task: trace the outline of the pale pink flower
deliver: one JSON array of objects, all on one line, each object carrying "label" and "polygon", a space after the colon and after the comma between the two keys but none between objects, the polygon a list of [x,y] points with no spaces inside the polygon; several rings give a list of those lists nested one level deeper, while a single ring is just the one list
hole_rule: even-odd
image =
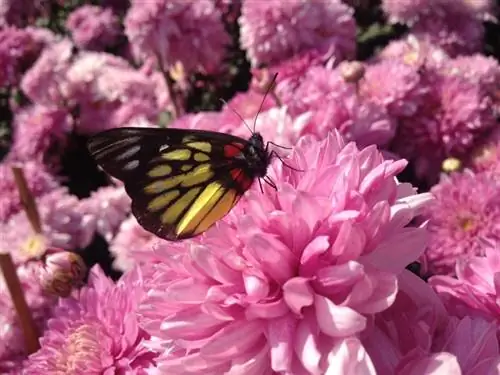
[{"label": "pale pink flower", "polygon": [[74,53],[74,44],[66,38],[45,48],[35,63],[26,73],[23,77],[21,83],[21,88],[28,98],[34,102],[39,104],[50,105],[62,105],[65,97],[61,87],[66,79],[66,73],[70,66]]},{"label": "pale pink flower", "polygon": [[500,180],[495,178],[488,172],[474,174],[469,171],[461,173],[455,173],[445,177],[430,190],[436,199],[434,204],[429,206],[423,215],[423,219],[429,220],[428,228],[430,235],[430,241],[424,256],[426,266],[431,274],[454,274],[456,261],[484,254],[485,249],[483,239],[500,240],[499,212]]},{"label": "pale pink flower", "polygon": [[158,370],[170,374],[203,373],[207,374],[342,373],[350,368],[353,373],[373,373],[370,361],[356,336],[366,328],[367,316],[384,310],[392,304],[397,292],[397,275],[424,250],[426,239],[425,228],[407,226],[411,220],[432,198],[427,194],[417,195],[411,185],[398,183],[395,177],[406,165],[405,161],[385,161],[374,145],[359,151],[353,143],[345,144],[338,132],[334,131],[321,143],[308,137],[302,138],[287,162],[302,172],[288,168],[276,160],[269,169],[269,176],[276,182],[278,192],[265,185],[263,194],[256,185],[229,214],[202,236],[178,243],[160,242],[156,251],[161,262],[155,264],[149,287],[151,291],[141,307],[142,321],[147,331],[171,344],[165,357],[158,361]]},{"label": "pale pink flower", "polygon": [[104,8],[92,5],[82,5],[69,14],[65,26],[70,32],[73,40],[77,46],[81,48],[95,50],[101,50],[107,47],[113,46],[117,39],[120,33],[120,25],[118,17],[114,14],[111,8]]},{"label": "pale pink flower", "polygon": [[115,284],[105,276],[97,265],[91,271],[88,286],[83,288],[73,296],[59,301],[40,341],[41,349],[30,356],[25,368],[26,374],[41,375],[60,372],[65,373],[110,374],[121,373],[145,375],[147,367],[151,365],[156,354],[142,345],[143,340],[148,339],[149,335],[137,325],[136,308],[144,294],[142,277],[138,271],[132,271],[124,276]]},{"label": "pale pink flower", "polygon": [[29,161],[22,163],[12,163],[3,161],[0,165],[0,223],[7,221],[12,215],[21,211],[22,207],[18,189],[12,170],[12,166],[18,166],[23,168],[28,187],[32,195],[37,198],[58,188],[60,185],[55,176],[49,173],[43,165],[35,161]]},{"label": "pale pink flower", "polygon": [[21,108],[15,115],[13,123],[13,142],[8,155],[7,160],[23,162],[33,160],[37,161],[48,166],[51,170],[56,171],[60,166],[61,157],[66,145],[72,129],[72,119],[67,110],[59,107],[47,107],[40,105],[35,105]]},{"label": "pale pink flower", "polygon": [[306,73],[303,80],[289,96],[284,99],[284,103],[289,106],[291,115],[296,115],[308,113],[308,118],[305,125],[300,130],[300,135],[311,134],[320,139],[324,138],[331,130],[336,129],[349,140],[356,141],[361,147],[373,144],[386,145],[393,137],[396,131],[396,122],[388,114],[384,106],[371,100],[360,97],[357,92],[356,85],[345,81],[339,69],[332,70],[321,66],[313,66]]},{"label": "pale pink flower", "polygon": [[[399,276],[398,283],[399,290],[394,304],[386,310],[376,315],[373,324],[362,335],[362,342],[374,365],[378,374],[411,375],[433,374],[438,375],[439,373],[450,374],[444,370],[450,367],[460,370],[455,357],[434,351],[433,344],[434,337],[448,324],[449,317],[440,299],[427,284],[405,269]],[[437,365],[434,371],[425,368],[433,362]]]},{"label": "pale pink flower", "polygon": [[137,265],[143,264],[151,261],[151,257],[154,257],[153,246],[159,239],[154,235],[141,227],[134,216],[131,215],[121,223],[116,234],[109,244],[109,250],[114,257],[113,268],[120,271],[126,271]]},{"label": "pale pink flower", "polygon": [[226,51],[226,46],[230,44],[230,38],[223,26],[220,13],[212,0],[157,0],[145,1],[133,0],[124,21],[126,34],[132,46],[132,50],[137,58],[143,60],[149,57],[160,57],[162,66],[168,70],[175,67],[179,62],[187,75],[194,72],[211,73],[218,72]]},{"label": "pale pink flower", "polygon": [[500,291],[497,280],[500,274],[500,255],[497,242],[493,241],[484,241],[483,246],[484,250],[481,256],[472,256],[466,259],[458,259],[456,263],[455,270],[456,277],[438,275],[430,278],[429,283],[436,291],[444,302],[448,310],[454,315],[459,317],[472,316],[478,316],[500,323],[500,303],[498,298]]},{"label": "pale pink flower", "polygon": [[0,225],[0,251],[10,253],[16,263],[23,263],[29,260],[38,259],[51,247],[67,250],[75,250],[88,246],[94,235],[93,219],[79,212],[80,203],[77,197],[69,194],[66,188],[59,188],[40,197],[37,201],[37,205],[42,225],[42,233],[35,233],[24,211],[14,215],[5,223]]},{"label": "pale pink flower", "polygon": [[427,72],[425,79],[431,82],[429,95],[417,113],[413,116],[400,119],[398,130],[392,146],[392,150],[403,157],[414,162],[417,177],[431,183],[435,183],[439,175],[442,163],[447,157],[463,158],[471,152],[481,139],[487,135],[496,125],[496,120],[492,106],[492,99],[487,90],[481,85],[458,75],[450,75],[433,72]]},{"label": "pale pink flower", "polygon": [[402,60],[394,59],[385,59],[376,63],[365,65],[365,73],[363,78],[360,82],[360,92],[363,97],[369,98],[376,103],[386,108],[389,114],[396,117],[405,116],[413,116],[422,104],[429,89],[419,73],[417,67],[413,65],[407,64]]},{"label": "pale pink flower", "polygon": [[340,60],[353,57],[356,49],[355,37],[356,33],[356,27],[353,9],[338,0],[320,0],[312,2],[306,2],[298,0],[291,0],[284,2],[277,0],[262,1],[258,0],[245,0],[242,5],[242,12],[239,22],[241,28],[240,41],[242,48],[246,50],[247,55],[253,67],[277,64],[297,54],[313,48]]},{"label": "pale pink flower", "polygon": [[90,221],[94,222],[96,232],[102,236],[108,243],[114,237],[117,232],[119,227],[128,215],[130,211],[130,205],[131,201],[123,186],[116,187],[112,186],[100,187],[97,191],[92,192],[91,196],[80,201],[80,211],[83,215],[87,215]]}]

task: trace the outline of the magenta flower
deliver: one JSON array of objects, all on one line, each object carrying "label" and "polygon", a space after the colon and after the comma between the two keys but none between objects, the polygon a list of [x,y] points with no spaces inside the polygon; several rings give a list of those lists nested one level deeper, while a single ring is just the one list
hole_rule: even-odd
[{"label": "magenta flower", "polygon": [[16,113],[13,125],[13,142],[7,159],[20,162],[35,160],[42,164],[49,166],[51,170],[57,170],[59,166],[61,156],[64,150],[70,133],[72,129],[72,119],[69,113],[65,110],[61,108],[51,107],[45,107],[41,105],[36,105],[29,107],[24,107]]},{"label": "magenta flower", "polygon": [[27,29],[19,29],[15,27],[7,27],[0,30],[0,87],[4,87],[17,85],[25,68],[34,62],[42,46]]},{"label": "magenta flower", "polygon": [[42,348],[30,356],[25,367],[26,373],[38,375],[60,372],[86,373],[90,374],[125,373],[145,375],[147,367],[151,365],[156,354],[142,345],[143,340],[148,339],[149,335],[138,325],[136,314],[137,307],[144,293],[141,275],[136,271],[128,273],[115,284],[105,276],[97,265],[91,272],[88,286],[81,289],[75,296],[60,300],[40,341]]},{"label": "magenta flower", "polygon": [[103,8],[98,6],[88,5],[83,5],[70,13],[66,21],[66,28],[70,31],[72,38],[76,45],[83,49],[98,50],[102,50],[112,45],[116,42],[120,32],[120,25],[118,17],[114,14],[111,8]]},{"label": "magenta flower", "polygon": [[353,15],[353,9],[338,0],[322,0],[311,2],[306,2],[295,0],[284,2],[277,0],[264,1],[256,0],[245,0],[242,5],[242,14],[239,20],[241,31],[240,41],[242,48],[246,50],[249,59],[253,67],[277,64],[297,54],[310,49],[314,49],[340,60],[353,57],[356,49],[356,27]]},{"label": "magenta flower", "polygon": [[73,50],[74,46],[70,40],[65,38],[45,48],[35,63],[26,73],[23,77],[21,83],[21,88],[26,95],[35,103],[46,105],[62,105],[65,98],[62,86],[64,83],[67,71],[70,67],[74,52]]},{"label": "magenta flower", "polygon": [[385,59],[373,64],[365,65],[365,73],[363,78],[360,82],[360,91],[362,96],[370,99],[376,103],[386,108],[389,114],[394,117],[409,116],[413,116],[425,100],[425,97],[429,90],[427,83],[422,78],[418,71],[418,67],[406,63],[402,60],[394,59]]},{"label": "magenta flower", "polygon": [[338,132],[333,131],[324,141],[319,142],[303,137],[287,162],[304,172],[289,169],[276,161],[270,168],[269,174],[276,184],[279,192],[265,185],[263,195],[256,185],[230,214],[205,234],[192,240],[178,243],[160,242],[156,251],[162,262],[157,263],[149,286],[150,292],[141,307],[142,321],[147,331],[172,345],[158,363],[159,372],[171,374],[205,373],[209,374],[236,373],[340,373],[351,365],[367,371],[371,366],[356,335],[365,329],[369,315],[385,310],[393,303],[397,290],[397,276],[407,264],[418,257],[425,247],[426,237],[425,228],[406,227],[417,212],[430,201],[430,194],[416,195],[411,185],[398,183],[394,176],[406,166],[406,161],[385,161],[373,145],[361,151],[352,143],[345,145]]},{"label": "magenta flower", "polygon": [[430,235],[430,241],[425,253],[424,259],[431,274],[453,274],[456,262],[462,259],[467,259],[475,255],[484,254],[484,245],[482,239],[500,240],[500,228],[498,224],[499,206],[500,181],[487,172],[476,174],[467,171],[463,173],[456,173],[445,178],[431,189],[432,194],[436,197],[435,203],[427,208],[423,218],[429,221],[428,228]]},{"label": "magenta flower", "polygon": [[151,57],[160,56],[162,66],[168,70],[180,63],[185,73],[189,74],[194,72],[215,73],[219,70],[226,51],[226,47],[230,42],[230,38],[223,26],[220,12],[211,0],[163,0],[145,1],[133,0],[125,19],[125,32],[132,46],[135,56],[141,60]]},{"label": "magenta flower", "polygon": [[0,223],[7,221],[13,215],[21,211],[22,207],[18,190],[11,167],[15,165],[23,167],[24,172],[28,187],[35,198],[39,197],[54,190],[60,186],[55,177],[48,172],[44,166],[37,162],[33,161],[26,161],[28,162],[15,164],[6,162],[0,163]]},{"label": "magenta flower", "polygon": [[109,248],[114,258],[113,267],[117,270],[124,271],[128,271],[136,265],[140,265],[149,262],[154,261],[153,245],[160,240],[157,237],[142,228],[138,223],[135,217],[131,215],[121,223],[116,234],[110,243]]},{"label": "magenta flower", "polygon": [[30,0],[0,0],[0,27],[4,27],[8,25],[15,25],[21,27],[26,26],[27,23],[34,23],[36,18],[43,15],[47,15],[50,11],[50,1],[44,0],[38,0],[34,1]]},{"label": "magenta flower", "polygon": [[500,301],[498,297],[500,293],[496,280],[500,274],[500,257],[498,249],[498,243],[493,241],[484,241],[482,254],[477,256],[472,256],[466,259],[458,259],[456,263],[455,270],[456,277],[438,275],[434,276],[429,279],[429,284],[433,287],[445,304],[450,313],[461,318],[467,316],[479,316],[491,321],[500,322]]},{"label": "magenta flower", "polygon": [[425,79],[431,82],[429,96],[418,112],[414,116],[401,119],[396,137],[392,146],[394,151],[405,158],[414,161],[416,173],[418,177],[433,183],[437,180],[443,160],[449,157],[464,158],[477,144],[480,139],[488,134],[497,123],[492,108],[492,99],[486,89],[479,84],[458,75],[452,75],[429,73]]},{"label": "magenta flower", "polygon": [[434,5],[442,3],[447,0],[382,0],[382,9],[386,14],[390,22],[394,23],[399,22],[401,23],[412,24],[421,16],[423,16],[431,11]]}]

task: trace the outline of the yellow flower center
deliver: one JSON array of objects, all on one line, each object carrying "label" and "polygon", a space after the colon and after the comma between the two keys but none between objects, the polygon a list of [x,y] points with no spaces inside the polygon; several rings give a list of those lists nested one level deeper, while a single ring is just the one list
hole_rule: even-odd
[{"label": "yellow flower center", "polygon": [[102,368],[101,355],[103,335],[101,333],[101,327],[97,324],[88,323],[80,326],[73,330],[65,340],[66,345],[62,347],[60,352],[57,353],[54,363],[55,367],[53,374],[57,375],[70,374],[101,374]]},{"label": "yellow flower center", "polygon": [[40,234],[33,234],[22,244],[20,250],[22,254],[26,257],[31,259],[34,258],[39,258],[45,253],[46,249],[46,244],[45,237]]}]

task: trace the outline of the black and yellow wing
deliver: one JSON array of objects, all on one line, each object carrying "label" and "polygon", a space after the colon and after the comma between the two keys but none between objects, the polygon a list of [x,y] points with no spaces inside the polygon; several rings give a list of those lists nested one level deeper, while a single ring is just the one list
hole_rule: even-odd
[{"label": "black and yellow wing", "polygon": [[107,173],[124,182],[127,193],[132,199],[132,212],[142,226],[147,230],[162,238],[169,240],[179,240],[195,236],[205,231],[227,214],[251,185],[255,177],[244,154],[252,145],[246,140],[228,134],[197,130],[146,128],[116,128],[97,134],[89,140],[88,149],[97,162]]}]

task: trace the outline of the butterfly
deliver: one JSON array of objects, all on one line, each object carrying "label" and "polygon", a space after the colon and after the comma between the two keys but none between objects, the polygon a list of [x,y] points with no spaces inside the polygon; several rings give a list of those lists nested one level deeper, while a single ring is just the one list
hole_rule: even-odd
[{"label": "butterfly", "polygon": [[124,127],[106,130],[91,137],[88,142],[88,149],[95,160],[108,174],[124,182],[126,191],[132,200],[132,212],[142,227],[161,238],[173,241],[189,238],[203,233],[231,210],[256,179],[263,179],[276,188],[271,179],[265,179],[268,167],[275,152],[268,149],[269,142],[265,145],[262,136],[254,131],[248,140],[233,135],[211,131],[165,128]]}]

